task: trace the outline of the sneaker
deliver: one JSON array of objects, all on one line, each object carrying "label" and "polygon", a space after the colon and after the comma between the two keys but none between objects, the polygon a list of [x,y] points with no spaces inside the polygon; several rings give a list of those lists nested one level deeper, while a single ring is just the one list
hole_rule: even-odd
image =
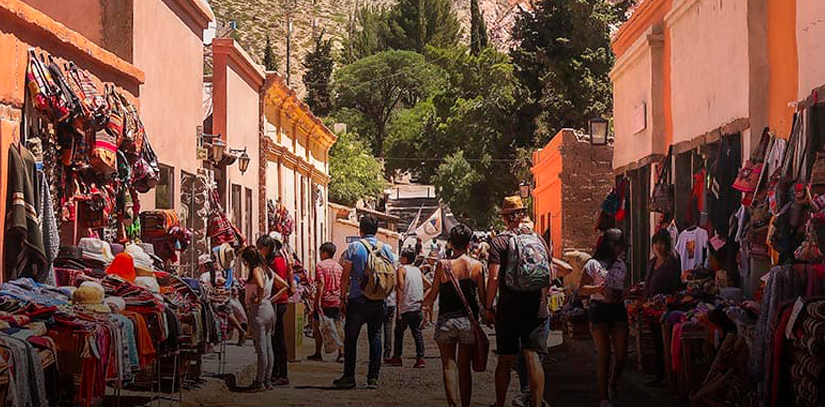
[{"label": "sneaker", "polygon": [[392,358],[385,360],[385,364],[392,366],[401,366],[404,364],[403,363],[400,357],[392,357]]},{"label": "sneaker", "polygon": [[315,354],[307,357],[307,360],[312,361],[322,361],[322,355],[320,354]]},{"label": "sneaker", "polygon": [[415,363],[413,367],[414,368],[424,368],[426,367],[426,363],[423,358],[418,358]]},{"label": "sneaker", "polygon": [[526,393],[520,393],[513,398],[512,402],[512,406],[515,407],[526,407],[530,406],[530,395]]},{"label": "sneaker", "polygon": [[379,388],[379,384],[378,379],[373,378],[369,378],[367,381],[367,385],[366,388],[369,389],[377,389]]},{"label": "sneaker", "polygon": [[256,393],[266,391],[266,389],[262,383],[258,382],[253,382],[251,385],[245,388],[239,389],[241,392],[248,393]]},{"label": "sneaker", "polygon": [[264,381],[264,386],[266,389],[267,390],[272,390],[274,387],[271,381],[266,381],[265,383]]},{"label": "sneaker", "polygon": [[343,376],[338,379],[333,381],[333,385],[337,388],[342,389],[351,389],[356,387],[356,383],[354,377],[348,376]]},{"label": "sneaker", "polygon": [[273,378],[272,381],[272,385],[275,386],[289,386],[290,382],[288,378]]}]

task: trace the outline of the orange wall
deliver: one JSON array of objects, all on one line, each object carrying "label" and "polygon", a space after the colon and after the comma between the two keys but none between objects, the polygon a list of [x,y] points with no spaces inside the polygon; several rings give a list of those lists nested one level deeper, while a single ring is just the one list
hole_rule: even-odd
[{"label": "orange wall", "polygon": [[[535,166],[531,169],[535,182],[535,188],[533,193],[534,217],[535,228],[538,233],[543,234],[547,227],[551,227],[551,234],[554,245],[553,250],[554,257],[561,258],[562,252],[563,230],[562,217],[562,183],[560,178],[563,168],[562,157],[560,149],[563,139],[563,132],[568,130],[561,130],[545,147],[535,152],[533,160]],[[544,224],[540,223],[544,214]]]},{"label": "orange wall", "polygon": [[767,0],[768,32],[768,55],[770,67],[770,79],[768,87],[768,120],[769,126],[777,136],[788,138],[790,131],[794,108],[787,104],[797,99],[798,77],[798,62],[796,32],[796,0]]}]

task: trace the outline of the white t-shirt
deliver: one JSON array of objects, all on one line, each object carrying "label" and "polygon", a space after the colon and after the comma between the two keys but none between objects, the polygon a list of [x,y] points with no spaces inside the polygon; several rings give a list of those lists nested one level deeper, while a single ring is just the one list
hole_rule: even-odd
[{"label": "white t-shirt", "polygon": [[[608,269],[606,263],[595,259],[589,259],[583,268],[584,272],[591,277],[594,285],[604,285],[605,287],[617,290],[624,290],[624,283],[627,272],[626,264],[621,260],[614,262],[612,266]],[[603,294],[598,293],[591,295],[590,300],[605,301],[606,299]]]},{"label": "white t-shirt", "polygon": [[423,301],[424,291],[423,278],[420,268],[410,265],[404,265],[405,273],[405,278],[403,296],[398,305],[400,313],[414,312],[420,310]]},{"label": "white t-shirt", "polygon": [[682,272],[692,270],[696,267],[704,264],[709,240],[707,231],[700,227],[684,230],[679,236],[675,249],[680,256]]}]

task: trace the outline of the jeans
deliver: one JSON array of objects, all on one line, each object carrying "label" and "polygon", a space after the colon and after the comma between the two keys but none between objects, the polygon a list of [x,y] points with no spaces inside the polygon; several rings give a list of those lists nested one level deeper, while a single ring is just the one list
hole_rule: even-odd
[{"label": "jeans", "polygon": [[251,333],[257,358],[257,364],[256,383],[265,383],[271,380],[271,374],[273,370],[274,362],[274,355],[271,338],[274,330],[275,322],[275,312],[271,303],[265,302],[259,305],[251,304],[250,307]]},{"label": "jeans", "polygon": [[395,318],[396,306],[388,306],[387,305],[383,322],[383,353],[384,359],[389,359],[393,353],[392,351],[393,343],[391,339],[393,332],[393,325]]},{"label": "jeans", "polygon": [[374,301],[362,296],[348,300],[346,312],[344,350],[344,377],[354,377],[356,362],[358,337],[363,325],[367,323],[369,343],[369,360],[368,379],[378,379],[380,370],[382,349],[381,344],[381,328],[384,320],[386,308],[383,300]]},{"label": "jeans", "polygon": [[395,350],[394,357],[400,358],[403,350],[403,339],[406,328],[409,327],[412,333],[414,339],[416,351],[416,356],[419,360],[424,357],[424,346],[423,337],[421,329],[421,325],[423,318],[423,313],[419,310],[404,313],[400,315],[400,318],[395,328],[395,340],[394,344]]},{"label": "jeans", "polygon": [[276,304],[275,308],[276,314],[276,320],[274,330],[274,334],[272,337],[272,345],[275,357],[274,361],[272,377],[277,379],[280,378],[288,378],[288,354],[286,342],[284,323],[284,316],[287,310],[288,304]]}]

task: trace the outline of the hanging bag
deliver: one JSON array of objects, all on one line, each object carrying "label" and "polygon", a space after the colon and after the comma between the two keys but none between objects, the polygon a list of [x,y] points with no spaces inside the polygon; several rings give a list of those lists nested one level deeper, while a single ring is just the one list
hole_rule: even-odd
[{"label": "hanging bag", "polygon": [[764,160],[771,138],[767,126],[763,131],[762,136],[759,143],[751,156],[743,167],[739,172],[737,178],[733,184],[733,188],[747,194],[752,193],[756,191],[760,181],[764,164]]},{"label": "hanging bag", "polygon": [[91,127],[95,132],[104,128],[108,122],[108,104],[105,98],[101,94],[88,73],[78,67],[71,61],[66,67],[67,74],[71,79],[75,86],[76,91],[80,99],[80,104]]},{"label": "hanging bag", "polygon": [[54,90],[47,80],[44,70],[33,49],[30,48],[28,64],[26,75],[26,84],[28,88],[31,99],[35,108],[40,111],[46,113],[50,113],[50,101]]},{"label": "hanging bag", "polygon": [[442,265],[444,271],[450,280],[462,303],[467,314],[468,318],[471,322],[474,333],[475,341],[472,350],[472,366],[474,371],[479,372],[485,372],[489,353],[489,340],[486,334],[483,330],[478,320],[465,297],[460,285],[459,281],[451,269],[451,261],[445,260]]},{"label": "hanging bag", "polygon": [[665,214],[666,213],[673,213],[675,204],[675,197],[674,186],[670,181],[670,169],[671,165],[672,145],[661,164],[662,167],[659,173],[657,181],[653,189],[649,202],[649,211]]}]

